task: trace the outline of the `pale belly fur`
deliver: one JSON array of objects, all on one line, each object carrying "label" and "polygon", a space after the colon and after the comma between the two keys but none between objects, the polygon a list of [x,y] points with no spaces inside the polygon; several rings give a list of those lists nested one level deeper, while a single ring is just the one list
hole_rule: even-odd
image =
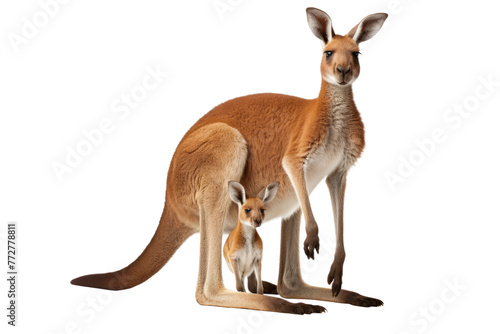
[{"label": "pale belly fur", "polygon": [[[255,271],[255,267],[256,261],[261,260],[262,256],[261,250],[255,247],[248,242],[241,249],[236,252],[234,258],[237,259],[241,275],[244,278],[248,276]],[[234,268],[232,268],[232,264],[226,260],[226,262],[230,270],[230,271],[234,273]]]}]

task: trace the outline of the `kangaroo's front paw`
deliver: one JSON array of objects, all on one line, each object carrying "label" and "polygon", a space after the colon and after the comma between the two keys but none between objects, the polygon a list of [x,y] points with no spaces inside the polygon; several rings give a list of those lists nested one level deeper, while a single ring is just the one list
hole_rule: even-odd
[{"label": "kangaroo's front paw", "polygon": [[309,260],[310,258],[314,260],[314,251],[315,249],[318,254],[319,252],[319,238],[317,233],[311,233],[309,234],[308,234],[304,242],[304,249],[306,256],[307,256]]},{"label": "kangaroo's front paw", "polygon": [[337,297],[341,290],[342,282],[343,269],[343,265],[340,264],[340,265],[334,262],[331,267],[328,277],[328,284],[332,284],[332,293],[333,297]]}]

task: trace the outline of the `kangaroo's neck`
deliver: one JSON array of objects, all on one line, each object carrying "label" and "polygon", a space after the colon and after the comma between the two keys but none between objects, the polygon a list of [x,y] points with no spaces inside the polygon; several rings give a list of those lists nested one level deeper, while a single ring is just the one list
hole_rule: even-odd
[{"label": "kangaroo's neck", "polygon": [[341,86],[332,84],[322,80],[320,92],[318,98],[316,99],[318,108],[323,110],[327,110],[334,114],[340,114],[356,110],[353,97],[352,87],[351,85]]},{"label": "kangaroo's neck", "polygon": [[238,224],[238,228],[241,235],[245,240],[249,242],[253,242],[255,240],[256,230],[257,229],[242,223],[239,219]]}]

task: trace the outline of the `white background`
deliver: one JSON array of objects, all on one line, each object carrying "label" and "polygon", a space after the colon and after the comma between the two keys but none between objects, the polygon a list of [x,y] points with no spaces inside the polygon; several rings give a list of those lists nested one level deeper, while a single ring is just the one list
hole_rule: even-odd
[{"label": "white background", "polygon": [[[12,333],[155,333],[176,332],[233,333],[310,332],[361,333],[445,333],[498,332],[498,299],[499,167],[500,86],[481,101],[474,97],[477,88],[485,94],[480,77],[500,82],[497,5],[492,1],[369,0],[361,1],[229,1],[232,10],[219,15],[210,1],[72,1],[60,5],[57,13],[16,51],[8,36],[21,35],[25,16],[29,21],[42,9],[36,0],[1,3],[0,84],[0,217],[4,253],[6,224],[14,220],[19,226],[19,299],[18,326]],[[320,44],[307,27],[305,7],[316,6],[331,14],[336,33],[345,34],[367,14],[387,11],[391,16],[377,36],[362,46],[361,76],[354,85],[355,99],[365,124],[367,147],[348,179],[346,206],[344,288],[384,300],[384,307],[367,309],[318,301],[330,312],[321,315],[301,316],[199,306],[194,298],[198,264],[199,234],[190,238],[156,276],[132,290],[111,293],[69,285],[70,280],[80,275],[121,269],[137,257],[152,237],[162,210],[168,166],[174,149],[184,133],[202,115],[221,102],[234,97],[259,92],[273,92],[315,98],[319,90]],[[334,251],[332,210],[326,187],[322,182],[310,197],[320,229],[321,255],[313,262],[301,257],[308,283],[325,286]],[[68,146],[74,148],[85,138],[82,131],[94,129],[105,117],[113,120],[115,128],[80,164],[59,181],[51,164],[65,161]],[[112,109],[113,102],[142,83],[148,65],[170,73],[123,121]],[[280,222],[269,221],[259,230],[264,242],[264,279],[277,282]],[[385,174],[398,172],[399,158],[408,159],[421,157],[421,163],[391,190]],[[439,127],[447,138],[423,158],[415,141],[427,139]],[[443,118],[453,106],[477,102],[472,113],[459,124]],[[233,290],[235,281],[224,266],[225,284]],[[7,286],[3,281],[0,304],[5,306]],[[462,286],[456,293],[446,290],[449,282]],[[8,328],[2,305],[2,328]]]}]

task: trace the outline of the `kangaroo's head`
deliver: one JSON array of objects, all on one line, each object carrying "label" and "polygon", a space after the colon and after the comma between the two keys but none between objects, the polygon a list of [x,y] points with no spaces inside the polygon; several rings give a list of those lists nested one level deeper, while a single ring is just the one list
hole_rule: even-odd
[{"label": "kangaroo's head", "polygon": [[265,211],[266,209],[265,204],[271,201],[275,196],[278,190],[279,182],[273,182],[263,189],[256,197],[250,198],[246,198],[244,187],[239,183],[235,181],[229,181],[229,193],[232,200],[239,205],[239,221],[243,224],[255,228],[259,227],[262,223],[265,217]]},{"label": "kangaroo's head", "polygon": [[359,56],[359,44],[373,37],[381,28],[388,15],[384,13],[373,14],[366,17],[357,25],[350,30],[348,34],[344,35],[335,35],[329,15],[322,11],[316,8],[306,8],[307,18],[309,26],[315,36],[321,40],[323,47],[323,56],[321,64],[321,72],[323,80],[335,85],[342,86],[349,85],[353,83],[359,75],[360,71]]}]

